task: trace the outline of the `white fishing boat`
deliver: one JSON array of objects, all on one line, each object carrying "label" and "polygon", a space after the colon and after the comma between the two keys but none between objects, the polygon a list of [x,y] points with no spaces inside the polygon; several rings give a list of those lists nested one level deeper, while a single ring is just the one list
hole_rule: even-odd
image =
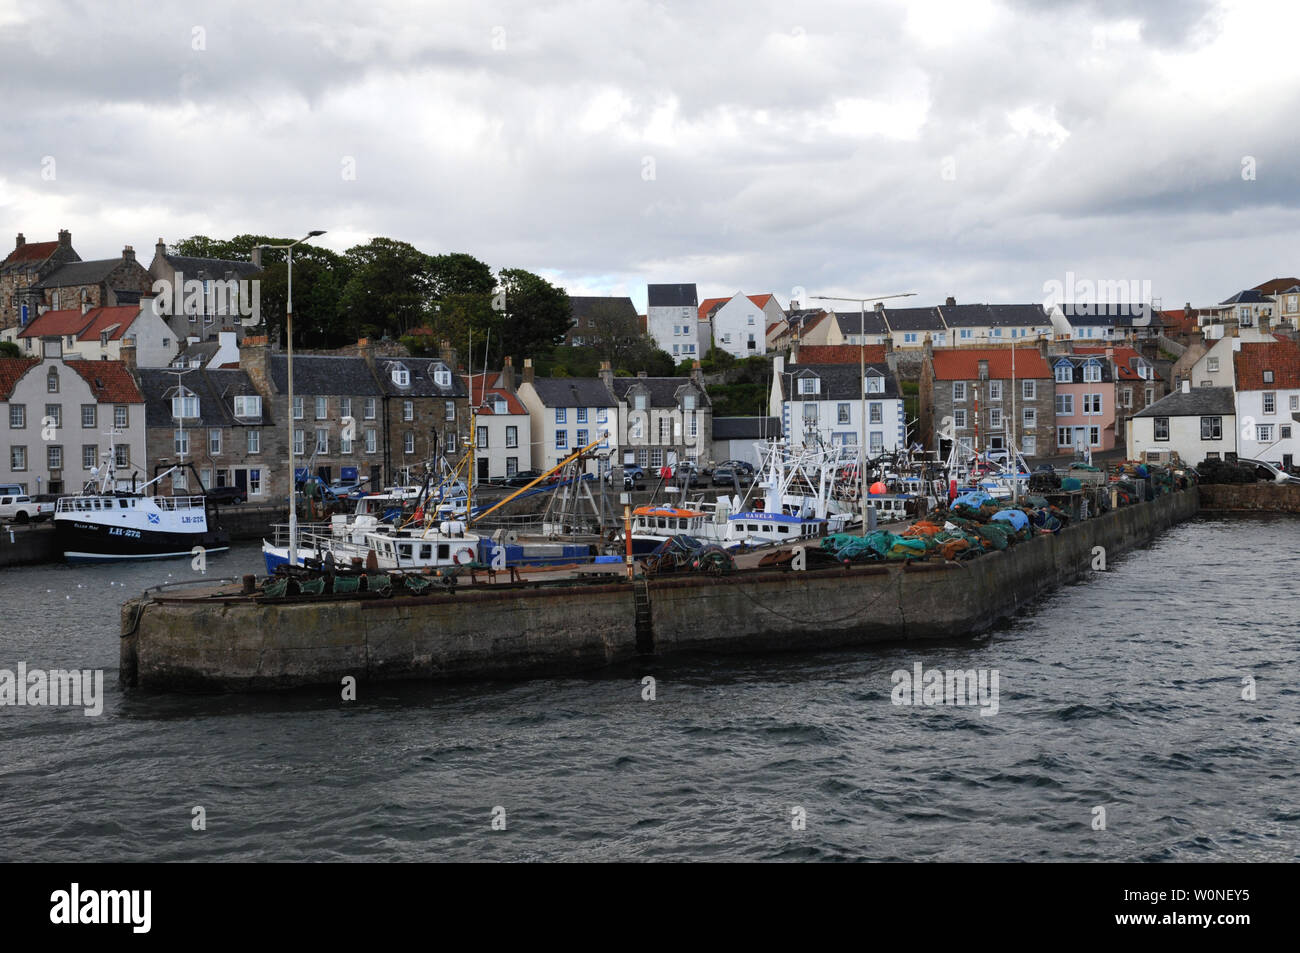
[{"label": "white fishing boat", "polygon": [[202,495],[166,496],[145,493],[152,487],[156,490],[163,479],[180,470],[179,466],[170,467],[134,492],[120,489],[114,475],[112,450],[106,452],[103,467],[97,469],[98,485],[90,484],[82,494],[62,497],[57,501],[53,519],[58,547],[68,562],[89,562],[189,557],[196,546],[203,547],[206,554],[229,549],[229,541],[225,534],[209,530],[208,500]]}]

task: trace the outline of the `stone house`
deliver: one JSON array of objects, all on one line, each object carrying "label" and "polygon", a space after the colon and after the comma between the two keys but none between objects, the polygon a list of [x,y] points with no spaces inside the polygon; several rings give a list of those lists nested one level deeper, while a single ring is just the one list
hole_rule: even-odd
[{"label": "stone house", "polygon": [[22,326],[38,315],[37,297],[28,295],[28,290],[63,264],[82,260],[73,248],[69,231],[60,229],[57,241],[29,243],[21,232],[17,234],[15,247],[0,264],[0,330]]},{"label": "stone house", "polygon": [[[706,461],[712,449],[711,404],[705,388],[699,363],[695,361],[691,377],[649,377],[643,372],[634,377],[615,377],[607,362],[600,369],[600,381],[617,403],[614,437],[615,446],[621,451],[621,462],[616,454],[611,454],[611,461],[637,465],[651,469],[675,465],[682,460],[697,463]],[[576,440],[583,438],[580,430]]]},{"label": "stone house", "polygon": [[942,458],[946,458],[955,439],[978,451],[1003,450],[1015,442],[1026,457],[1055,454],[1056,445],[1054,377],[1046,358],[1047,341],[1043,340],[1037,348],[1026,347],[926,349],[919,381],[919,434],[927,449],[937,450]]},{"label": "stone house", "polygon": [[260,311],[260,296],[254,283],[263,270],[254,261],[230,260],[184,256],[168,253],[165,243],[159,238],[148,272],[155,292],[158,312],[169,324],[175,336],[182,341],[193,336],[205,341],[222,331],[234,332],[241,341],[247,329],[243,323],[244,315],[252,320],[255,307]]},{"label": "stone house", "polygon": [[29,307],[29,318],[45,310],[63,310],[136,305],[151,291],[151,281],[147,270],[137,262],[134,249],[127,244],[120,258],[86,261],[64,261],[44,274],[36,281],[18,293],[19,300]]},{"label": "stone house", "polygon": [[405,484],[420,483],[427,466],[437,475],[440,457],[455,467],[464,456],[469,435],[469,393],[464,379],[455,372],[455,355],[444,342],[440,358],[382,357],[367,356],[362,359],[373,375],[382,395],[383,464],[389,480]]}]

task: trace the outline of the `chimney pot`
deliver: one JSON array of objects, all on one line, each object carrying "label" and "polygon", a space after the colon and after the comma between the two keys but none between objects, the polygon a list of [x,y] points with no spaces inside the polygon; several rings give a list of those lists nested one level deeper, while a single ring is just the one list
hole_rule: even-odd
[{"label": "chimney pot", "polygon": [[69,247],[71,243],[70,231],[61,228],[58,233],[58,244],[65,247]]},{"label": "chimney pot", "polygon": [[956,305],[955,297],[949,295],[945,300],[945,307],[955,307]]}]

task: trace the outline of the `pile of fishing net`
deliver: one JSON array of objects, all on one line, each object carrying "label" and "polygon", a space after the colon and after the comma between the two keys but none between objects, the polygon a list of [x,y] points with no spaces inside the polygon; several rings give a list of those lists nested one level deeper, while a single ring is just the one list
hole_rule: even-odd
[{"label": "pile of fishing net", "polygon": [[847,534],[833,534],[822,539],[821,548],[829,553],[842,563],[876,561],[894,561],[923,558],[927,555],[931,547],[927,545],[927,540],[896,535],[888,531],[879,530],[864,536],[855,536]]}]

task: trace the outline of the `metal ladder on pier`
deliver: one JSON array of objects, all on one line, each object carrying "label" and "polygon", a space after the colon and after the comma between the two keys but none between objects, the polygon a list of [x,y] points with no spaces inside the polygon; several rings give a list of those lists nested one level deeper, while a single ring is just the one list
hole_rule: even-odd
[{"label": "metal ladder on pier", "polygon": [[632,580],[635,610],[635,626],[637,650],[639,654],[649,655],[654,653],[654,642],[648,581],[645,575],[635,575]]}]

